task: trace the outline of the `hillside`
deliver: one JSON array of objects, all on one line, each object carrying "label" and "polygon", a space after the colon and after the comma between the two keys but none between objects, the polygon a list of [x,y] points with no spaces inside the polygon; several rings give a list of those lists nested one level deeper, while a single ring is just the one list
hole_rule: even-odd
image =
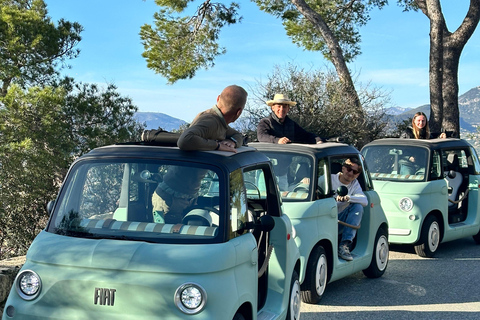
[{"label": "hillside", "polygon": [[[465,93],[459,96],[459,101],[460,123],[461,130],[465,132],[475,132],[478,125],[480,125],[480,86],[471,89]],[[400,113],[395,113],[396,109],[393,110],[393,112],[387,111],[388,114],[392,115],[392,121],[399,122],[405,119],[411,118],[415,113],[420,111],[425,113],[429,118],[430,114],[430,105],[426,104],[416,108],[408,109],[404,112]]]},{"label": "hillside", "polygon": [[134,117],[141,123],[146,123],[146,129],[156,129],[161,128],[167,131],[177,130],[182,125],[187,123],[183,120],[178,119],[162,113],[148,112],[137,112]]},{"label": "hillside", "polygon": [[[480,123],[480,86],[471,89],[465,93],[459,96],[460,125],[462,132],[469,133],[476,132],[476,128]],[[146,129],[156,129],[161,128],[168,131],[177,130],[181,126],[187,123],[184,120],[178,119],[162,113],[148,112],[138,112],[134,115],[138,121],[146,124]],[[392,123],[396,123],[412,117],[415,113],[420,111],[425,113],[429,118],[430,110],[430,105],[426,104],[413,109],[398,107],[391,108],[387,110],[387,114],[390,115]]]}]

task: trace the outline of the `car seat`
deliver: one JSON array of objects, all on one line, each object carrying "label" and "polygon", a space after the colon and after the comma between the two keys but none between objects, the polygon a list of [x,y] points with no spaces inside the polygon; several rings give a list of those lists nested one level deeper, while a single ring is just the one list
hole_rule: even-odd
[{"label": "car seat", "polygon": [[449,211],[456,210],[460,205],[459,201],[458,203],[460,192],[460,188],[463,182],[463,176],[459,170],[459,162],[458,155],[453,153],[449,153],[447,157],[447,165],[446,169],[447,169],[444,173],[445,178],[448,187]]}]

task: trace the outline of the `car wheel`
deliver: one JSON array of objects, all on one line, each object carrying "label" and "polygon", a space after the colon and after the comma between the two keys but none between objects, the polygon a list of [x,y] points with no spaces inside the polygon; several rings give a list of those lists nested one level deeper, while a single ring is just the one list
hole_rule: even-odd
[{"label": "car wheel", "polygon": [[420,239],[419,244],[415,246],[415,250],[418,255],[422,257],[426,257],[430,258],[434,256],[434,255],[437,250],[440,243],[440,237],[441,235],[440,226],[436,217],[431,215],[426,218],[422,227]]},{"label": "car wheel", "polygon": [[300,317],[301,300],[300,293],[300,291],[301,293],[298,273],[294,270],[292,274],[292,276],[290,288],[290,292],[288,308],[286,320],[298,320]]},{"label": "car wheel", "polygon": [[377,232],[375,238],[374,249],[372,255],[372,260],[368,268],[363,270],[364,275],[370,278],[376,278],[381,277],[384,273],[387,267],[389,255],[388,233],[384,228],[380,227]]},{"label": "car wheel", "polygon": [[308,262],[306,270],[305,279],[301,286],[302,291],[301,293],[303,302],[311,304],[315,304],[320,301],[324,293],[327,284],[328,274],[328,268],[327,257],[324,249],[321,245],[313,249]]},{"label": "car wheel", "polygon": [[476,244],[480,244],[480,229],[479,231],[476,235],[472,236]]}]

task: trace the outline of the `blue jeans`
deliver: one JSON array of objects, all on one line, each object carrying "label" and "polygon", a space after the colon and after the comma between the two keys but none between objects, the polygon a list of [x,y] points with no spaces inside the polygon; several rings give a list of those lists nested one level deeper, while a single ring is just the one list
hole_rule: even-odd
[{"label": "blue jeans", "polygon": [[[338,214],[338,219],[351,225],[359,226],[363,215],[363,206],[358,203],[351,203],[350,205]],[[357,230],[339,224],[338,229],[339,234],[342,233],[342,242],[347,241],[352,242]]]}]

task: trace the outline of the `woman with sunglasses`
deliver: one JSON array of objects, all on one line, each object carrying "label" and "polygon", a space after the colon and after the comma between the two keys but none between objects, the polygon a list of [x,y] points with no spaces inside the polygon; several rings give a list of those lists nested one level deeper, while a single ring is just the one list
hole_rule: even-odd
[{"label": "woman with sunglasses", "polygon": [[[342,196],[336,195],[338,214],[338,219],[350,225],[359,227],[363,213],[363,208],[368,204],[368,200],[363,192],[360,184],[357,179],[362,171],[362,166],[360,162],[357,158],[349,158],[344,161],[342,165],[342,171],[337,174],[332,174],[331,177],[333,190],[337,190],[340,186],[345,186],[348,190],[347,195]],[[353,258],[350,252],[350,246],[356,234],[356,229],[339,224],[339,234],[342,233],[342,238],[338,250],[339,257],[347,261],[352,261]]]}]

